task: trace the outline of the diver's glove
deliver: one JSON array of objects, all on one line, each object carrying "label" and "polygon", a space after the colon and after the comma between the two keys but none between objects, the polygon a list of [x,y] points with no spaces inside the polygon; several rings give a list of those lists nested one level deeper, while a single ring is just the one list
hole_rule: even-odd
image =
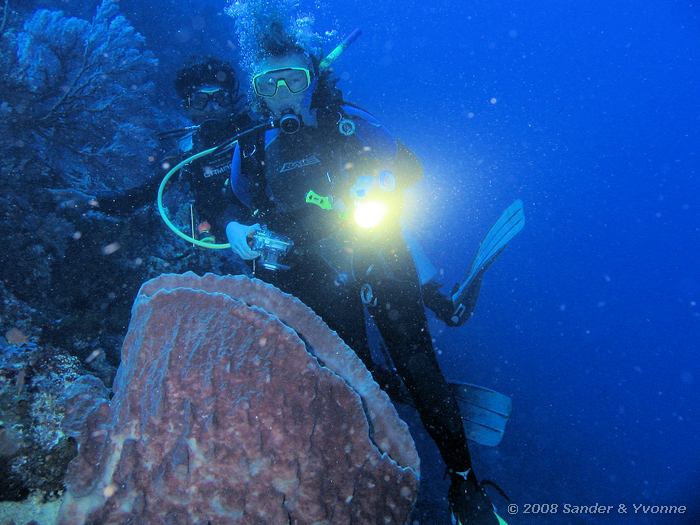
[{"label": "diver's glove", "polygon": [[450,471],[451,483],[448,494],[448,498],[452,525],[508,525],[497,513],[483,487],[483,483],[478,482],[472,470],[469,469],[463,472]]},{"label": "diver's glove", "polygon": [[467,287],[463,288],[460,294],[456,294],[459,288],[460,284],[456,284],[453,289],[451,295],[442,294],[440,283],[432,280],[425,284],[421,287],[424,304],[435,313],[436,317],[441,320],[448,326],[453,327],[457,327],[461,326],[471,318],[474,312],[479,294],[484,273],[483,271],[474,277]]},{"label": "diver's glove", "polygon": [[230,221],[226,227],[226,234],[232,250],[235,253],[244,260],[251,260],[260,256],[260,253],[251,249],[248,241],[252,238],[255,232],[261,229],[260,225],[256,224],[249,226],[244,225],[234,221]]}]

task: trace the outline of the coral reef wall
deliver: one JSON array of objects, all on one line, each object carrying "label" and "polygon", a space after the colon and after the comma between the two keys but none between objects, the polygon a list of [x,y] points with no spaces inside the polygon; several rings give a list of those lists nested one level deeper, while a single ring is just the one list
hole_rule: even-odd
[{"label": "coral reef wall", "polygon": [[[50,189],[71,187],[85,191],[128,186],[148,174],[159,114],[151,81],[158,63],[128,21],[118,13],[118,3],[101,1],[90,20],[66,16],[60,11],[39,10],[27,11],[22,3],[7,2],[0,37],[0,170],[0,235],[5,243],[0,255],[0,272],[2,300],[18,300],[34,310],[30,330],[44,336],[42,340],[64,345],[69,334],[94,338],[108,330],[112,338],[124,330],[129,315],[120,322],[111,310],[122,287],[131,281],[124,275],[137,257],[149,260],[145,249],[125,260],[124,250],[110,258],[100,249],[112,245],[126,246],[123,228],[97,214],[70,213],[58,206]],[[99,313],[102,319],[94,324],[89,318],[84,325],[72,321],[90,311]],[[112,282],[105,278],[97,287],[95,275],[111,268],[102,275],[117,276]],[[13,327],[11,319],[0,317],[2,333]],[[62,332],[64,337],[48,337],[47,332]],[[85,348],[80,357],[86,357],[95,348]],[[142,276],[132,290],[132,300]],[[82,279],[70,280],[80,272]],[[96,250],[83,249],[95,244]]]},{"label": "coral reef wall", "polygon": [[407,523],[418,490],[419,460],[408,429],[359,359],[305,304],[269,285],[255,279],[188,274],[157,277],[143,285],[134,305],[111,400],[94,404],[79,438],[79,456],[70,464],[59,524],[134,522],[154,524],[352,523]]},{"label": "coral reef wall", "polygon": [[[34,341],[60,347],[84,360],[96,350],[105,354],[109,363],[116,366],[122,340],[128,324],[130,307],[141,283],[164,272],[191,269],[235,272],[223,255],[198,252],[167,231],[152,205],[123,216],[109,216],[86,197],[102,189],[121,190],[161,172],[162,151],[155,141],[155,131],[174,127],[183,119],[175,103],[168,113],[153,83],[160,77],[166,77],[170,93],[174,68],[159,73],[156,57],[121,11],[121,3],[109,0],[80,3],[76,0],[0,2],[0,171],[0,236],[5,244],[0,252],[0,305],[19,304],[28,315],[17,316],[17,309],[0,307],[0,335],[17,328]],[[63,196],[63,191],[74,192],[78,197]]]}]

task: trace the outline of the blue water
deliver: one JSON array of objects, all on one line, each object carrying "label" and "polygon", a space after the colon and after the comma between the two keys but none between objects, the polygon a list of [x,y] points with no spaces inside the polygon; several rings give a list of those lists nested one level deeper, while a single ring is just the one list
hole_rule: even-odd
[{"label": "blue water", "polygon": [[[461,277],[483,234],[508,204],[518,197],[524,201],[528,225],[487,274],[476,315],[463,329],[446,329],[434,321],[431,326],[448,377],[489,386],[513,397],[514,413],[504,440],[497,450],[474,449],[478,475],[498,481],[522,511],[528,503],[628,505],[628,514],[590,517],[521,515],[508,518],[510,523],[700,523],[700,453],[700,395],[700,200],[700,17],[694,1],[561,2],[556,0],[443,2],[334,0],[315,10],[318,29],[337,28],[343,35],[360,26],[364,34],[335,66],[347,98],[370,110],[419,155],[426,167],[426,178],[415,191],[407,221],[416,229],[448,286]],[[234,60],[230,18],[221,13],[224,1],[145,2],[122,0],[120,7],[161,60],[159,84],[165,99],[176,103],[170,85],[173,72],[189,54],[206,52]],[[688,514],[672,517],[630,515],[632,504],[687,505]],[[506,517],[506,503],[494,496]]]},{"label": "blue water", "polygon": [[347,28],[360,25],[366,33],[339,66],[348,76],[351,97],[377,113],[421,156],[428,174],[418,196],[415,222],[449,285],[458,278],[484,231],[510,201],[518,196],[526,202],[527,227],[488,273],[475,318],[462,330],[434,330],[448,376],[491,386],[514,397],[514,416],[498,452],[477,450],[477,471],[498,481],[522,509],[526,503],[625,504],[639,503],[688,505],[688,515],[672,517],[621,515],[581,517],[519,515],[512,523],[698,523],[700,476],[698,390],[700,379],[700,208],[699,204],[700,86],[700,18],[693,2],[468,2],[430,3],[390,1],[373,8],[356,2],[336,6],[335,13]]}]

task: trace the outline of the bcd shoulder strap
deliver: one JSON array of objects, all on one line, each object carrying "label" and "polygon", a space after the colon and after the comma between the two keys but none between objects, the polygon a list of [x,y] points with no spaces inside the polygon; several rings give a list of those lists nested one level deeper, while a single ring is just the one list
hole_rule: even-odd
[{"label": "bcd shoulder strap", "polygon": [[267,193],[267,183],[265,173],[265,147],[266,133],[264,129],[259,132],[255,133],[239,138],[239,144],[241,155],[241,172],[248,180],[250,184],[250,192],[253,208],[253,215],[257,218],[262,218],[270,212],[273,206]]}]

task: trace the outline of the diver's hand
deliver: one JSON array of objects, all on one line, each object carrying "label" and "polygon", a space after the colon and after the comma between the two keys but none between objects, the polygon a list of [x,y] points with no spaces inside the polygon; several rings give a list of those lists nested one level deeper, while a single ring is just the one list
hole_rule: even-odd
[{"label": "diver's hand", "polygon": [[248,226],[233,221],[228,223],[226,230],[226,234],[232,250],[235,253],[244,260],[251,260],[260,256],[260,253],[252,250],[247,242],[251,239],[255,232],[262,228],[259,224]]}]

